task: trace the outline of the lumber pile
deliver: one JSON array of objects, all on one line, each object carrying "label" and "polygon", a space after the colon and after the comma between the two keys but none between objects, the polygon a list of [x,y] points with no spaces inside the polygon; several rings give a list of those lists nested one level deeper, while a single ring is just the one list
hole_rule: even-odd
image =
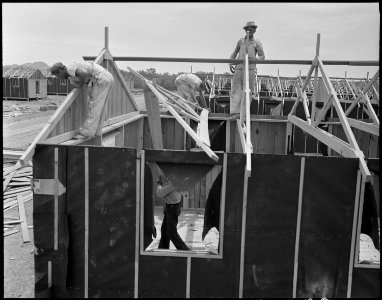
[{"label": "lumber pile", "polygon": [[[31,226],[28,227],[24,205],[27,202],[33,199],[33,195],[31,183],[32,177],[32,164],[31,162],[24,167],[17,167],[17,165],[9,162],[3,164],[3,195],[4,237],[21,231],[13,228],[20,224],[24,243],[30,241],[28,228],[31,228]],[[19,218],[10,217],[6,215],[6,212],[16,207],[18,207],[19,214]]]}]

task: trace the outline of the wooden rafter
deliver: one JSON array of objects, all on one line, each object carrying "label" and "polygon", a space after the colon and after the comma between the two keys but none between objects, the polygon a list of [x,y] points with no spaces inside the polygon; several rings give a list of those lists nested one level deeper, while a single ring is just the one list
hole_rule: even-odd
[{"label": "wooden rafter", "polygon": [[[139,78],[144,81],[147,86],[155,95],[159,100],[161,100],[166,108],[173,116],[178,122],[187,132],[195,141],[198,146],[211,158],[217,162],[220,158],[210,149],[206,142],[206,135],[208,135],[208,127],[205,123],[204,120],[200,120],[200,115],[198,120],[205,124],[200,127],[199,131],[199,135],[188,125],[174,108],[173,106],[179,107],[177,103],[175,102],[171,105],[162,93],[158,91],[152,82],[134,70],[129,67],[128,68],[133,74]],[[204,109],[202,112],[202,115],[204,119],[208,120],[208,111]],[[201,132],[207,130],[207,133]]]},{"label": "wooden rafter", "polygon": [[[349,114],[354,108],[358,103],[358,102],[362,100],[365,101],[366,96],[365,98],[365,93],[376,81],[379,77],[379,70],[378,70],[370,81],[366,84],[362,90],[359,90],[359,93],[357,97],[349,108],[346,110],[345,115],[348,116]],[[368,101],[366,100],[368,102],[370,102],[370,100]]]},{"label": "wooden rafter", "polygon": [[[354,157],[359,159],[359,167],[366,180],[370,180],[371,175],[366,163],[364,154],[360,149],[350,125],[365,129],[369,132],[375,132],[376,128],[371,124],[354,120],[349,120],[342,108],[340,101],[337,96],[338,92],[325,72],[324,64],[318,55],[319,35],[316,52],[316,56],[301,88],[297,85],[298,98],[295,103],[288,117],[288,121],[297,126],[343,156],[348,157]],[[312,113],[312,122],[309,122],[309,112],[306,106],[303,107],[307,118],[307,122],[294,115],[297,107],[298,101],[302,101],[307,104],[307,100],[305,90],[311,83],[311,77],[314,70],[315,72],[315,88],[317,89],[317,80],[318,71],[321,71],[322,81],[329,97],[315,118],[316,99],[313,94]],[[348,142],[342,140],[335,136],[319,128],[317,128],[331,106],[334,106]],[[369,110],[373,111],[371,104],[368,100],[367,96],[358,96],[357,101],[363,98]],[[364,92],[373,84],[369,82],[364,88],[362,92]],[[376,115],[372,117],[375,123]],[[356,102],[351,105],[355,106]],[[375,80],[376,74],[373,79]]]}]

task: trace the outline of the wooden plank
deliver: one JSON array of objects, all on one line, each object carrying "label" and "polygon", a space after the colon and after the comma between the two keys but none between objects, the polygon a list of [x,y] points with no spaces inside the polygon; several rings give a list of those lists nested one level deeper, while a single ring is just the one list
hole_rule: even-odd
[{"label": "wooden plank", "polygon": [[21,157],[19,161],[23,167],[25,166],[33,156],[36,144],[40,143],[46,139],[51,131],[57,124],[76,98],[80,95],[80,89],[74,87],[71,92],[60,106],[55,112],[44,127],[42,129],[39,134],[35,137],[27,149]]},{"label": "wooden plank", "polygon": [[372,134],[376,136],[379,136],[379,126],[376,125],[372,123],[367,123],[360,120],[358,120],[351,118],[348,117],[347,119],[350,126],[358,129]]},{"label": "wooden plank", "polygon": [[23,220],[23,222],[21,224],[22,234],[24,244],[26,242],[30,242],[30,238],[29,233],[26,216],[25,214],[24,201],[22,196],[18,194],[17,198],[19,210],[19,215],[21,220]]},{"label": "wooden plank", "polygon": [[146,88],[144,91],[144,95],[145,101],[148,117],[148,119],[152,141],[153,146],[155,150],[163,149],[163,143],[161,123],[160,115],[159,110],[159,102],[157,97],[150,90]]},{"label": "wooden plank", "polygon": [[249,177],[247,172],[244,172],[243,196],[242,214],[241,235],[240,259],[239,272],[239,298],[243,298],[243,293],[244,271],[244,264],[245,256],[244,258],[245,250],[245,246],[246,224],[247,209],[248,183],[248,179]]},{"label": "wooden plank", "polygon": [[357,97],[347,110],[346,109],[345,115],[348,116],[349,114],[362,98],[363,93],[364,93],[369,89],[372,84],[374,84],[379,76],[379,70],[378,70],[370,81],[365,86],[360,92]]},{"label": "wooden plank", "polygon": [[231,152],[230,142],[231,136],[231,122],[230,120],[226,120],[226,139],[225,148],[225,152]]},{"label": "wooden plank", "polygon": [[150,129],[148,118],[144,118],[143,133],[143,148],[146,149],[153,149],[153,142],[151,138],[151,134]]},{"label": "wooden plank", "polygon": [[15,230],[11,230],[6,232],[4,232],[4,237],[7,236],[11,235],[20,231],[16,229]]},{"label": "wooden plank", "polygon": [[123,147],[124,143],[124,126],[123,126],[119,128],[118,133],[115,138],[115,146],[118,147]]},{"label": "wooden plank", "polygon": [[13,176],[12,181],[15,182],[29,182],[31,181],[29,177],[25,176],[24,178],[24,176],[20,177],[17,177]]},{"label": "wooden plank", "polygon": [[184,136],[183,138],[184,131],[182,127],[174,120],[175,137],[174,138],[174,149],[177,150],[184,150],[183,146],[183,142]]},{"label": "wooden plank", "polygon": [[356,151],[350,147],[350,145],[333,135],[318,128],[313,127],[303,120],[295,116],[289,115],[288,117],[289,121],[300,128],[307,133],[313,136],[337,152],[346,157],[358,158]]},{"label": "wooden plank", "polygon": [[18,151],[3,149],[3,160],[5,159],[12,160],[16,160],[20,158],[23,153],[23,151]]},{"label": "wooden plank", "polygon": [[9,186],[25,186],[29,185],[30,186],[31,184],[29,180],[27,181],[29,182],[13,182],[9,183]]},{"label": "wooden plank", "polygon": [[200,181],[196,183],[194,187],[195,194],[194,195],[194,203],[196,208],[199,208],[200,206],[200,195],[201,183]]},{"label": "wooden plank", "polygon": [[246,153],[247,150],[245,137],[244,132],[240,121],[238,118],[237,123],[237,129],[240,140],[241,150],[240,152],[245,153]]},{"label": "wooden plank", "polygon": [[299,190],[298,207],[298,211],[296,223],[297,223],[296,234],[295,246],[294,265],[293,286],[293,298],[296,298],[297,294],[297,278],[298,266],[299,246],[300,242],[301,220],[302,213],[303,191],[304,184],[305,162],[305,157],[302,157],[301,162],[300,175]]},{"label": "wooden plank", "polygon": [[[111,60],[110,61],[111,65],[113,68],[121,84],[123,89],[127,95],[129,100],[129,102],[135,110],[138,110],[138,107],[135,101],[133,96],[130,92],[122,75],[113,59]],[[108,49],[107,52],[111,55]]]},{"label": "wooden plank", "polygon": [[361,174],[359,170],[357,173],[357,181],[356,185],[355,202],[353,216],[353,222],[351,240],[351,244],[349,262],[349,271],[348,280],[347,297],[350,298],[351,296],[351,290],[353,274],[354,258],[355,244],[354,242],[356,237],[357,219],[357,215],[359,208],[359,198],[360,184]]},{"label": "wooden plank", "polygon": [[[273,139],[274,141],[274,151],[269,153],[278,154],[286,154],[286,139],[287,137],[286,132],[286,128],[285,124],[281,123],[275,123],[274,126],[274,140],[271,135],[268,139]],[[272,123],[268,123],[268,127],[270,124]]]},{"label": "wooden plank", "polygon": [[263,122],[259,122],[259,147],[258,149],[260,153],[267,153],[266,150],[266,145],[267,141],[268,133],[267,123]]},{"label": "wooden plank", "polygon": [[378,137],[374,135],[370,135],[369,145],[368,149],[369,149],[368,157],[371,158],[379,158],[379,153],[378,149],[379,145],[379,137]]},{"label": "wooden plank", "polygon": [[329,88],[329,89],[332,94],[332,100],[337,112],[338,116],[343,127],[348,141],[351,146],[354,150],[358,151],[360,150],[356,141],[354,137],[353,133],[347,120],[347,118],[337,97],[334,89],[332,85],[330,80],[326,76],[322,62],[318,57],[318,65],[322,74],[322,78],[326,83]]},{"label": "wooden plank", "polygon": [[[134,298],[138,298],[138,292],[139,258],[139,251],[140,247],[139,234],[140,228],[145,228],[139,223],[144,221],[142,216],[141,219],[139,214],[141,210],[143,215],[144,209],[141,208],[140,202],[141,192],[143,191],[143,187],[141,191],[141,185],[144,186],[144,178],[145,177],[141,178],[140,168],[141,170],[141,160],[142,162],[142,168],[144,169],[144,151],[143,151],[143,156],[141,159],[137,158],[136,161],[136,213],[135,218],[136,216],[135,231],[135,248],[134,271]],[[142,195],[142,200],[144,199]],[[141,236],[143,237],[143,233]],[[142,244],[143,246],[143,241]]]},{"label": "wooden plank", "polygon": [[167,149],[174,149],[175,127],[174,129],[174,127],[177,122],[176,123],[175,119],[167,119],[166,126],[166,137]]},{"label": "wooden plank", "polygon": [[5,191],[13,176],[16,172],[18,170],[15,170],[13,171],[9,174],[7,176],[3,182],[3,192]]},{"label": "wooden plank", "polygon": [[144,114],[140,114],[139,110],[134,112],[132,112],[121,115],[107,120],[104,122],[104,126],[107,127],[107,126],[115,124],[117,126],[122,126],[127,124],[136,120],[137,119],[133,117],[140,116],[144,117]]},{"label": "wooden plank", "polygon": [[88,284],[89,276],[88,272],[89,268],[89,189],[90,191],[89,182],[89,176],[90,178],[89,169],[89,148],[85,148],[84,151],[84,180],[84,290],[85,298],[89,297],[88,296]]},{"label": "wooden plank", "polygon": [[73,138],[79,131],[79,129],[76,129],[68,132],[48,138],[42,143],[46,144],[59,144],[69,140]]},{"label": "wooden plank", "polygon": [[200,116],[200,123],[199,123],[197,128],[197,132],[202,141],[208,146],[210,147],[210,143],[208,127],[208,111],[207,109],[203,109]]},{"label": "wooden plank", "polygon": [[260,123],[261,122],[253,121],[251,123],[252,130],[251,131],[251,138],[253,149],[253,153],[259,153],[259,144],[260,134],[259,136],[260,131],[259,130]]},{"label": "wooden plank", "polygon": [[24,221],[20,220],[14,220],[12,221],[7,221],[3,222],[4,225],[17,224],[21,223],[22,222]]},{"label": "wooden plank", "polygon": [[142,118],[138,120],[137,127],[137,146],[136,146],[138,150],[139,150],[143,149],[143,137],[144,119]]},{"label": "wooden plank", "polygon": [[31,190],[31,189],[30,185],[29,187],[23,187],[17,188],[13,188],[3,193],[3,195],[9,195],[22,192],[23,191]]}]

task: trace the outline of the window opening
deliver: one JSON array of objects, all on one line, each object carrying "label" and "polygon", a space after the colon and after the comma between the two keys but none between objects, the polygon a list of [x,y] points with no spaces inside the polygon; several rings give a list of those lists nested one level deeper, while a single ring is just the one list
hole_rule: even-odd
[{"label": "window opening", "polygon": [[371,182],[361,182],[364,187],[363,195],[361,193],[360,202],[361,208],[359,217],[357,235],[356,259],[355,263],[358,267],[363,266],[372,265],[376,267],[380,267],[380,216],[379,214],[380,210],[378,198],[380,200],[379,185],[379,175],[371,171]]},{"label": "window opening", "polygon": [[[151,161],[147,161],[143,159],[142,178],[143,187],[141,197],[142,208],[141,215],[143,234],[141,238],[141,254],[150,255],[200,256],[222,258],[222,235],[225,192],[221,192],[225,178],[223,165],[167,163]],[[168,190],[175,190],[175,195],[168,195]],[[164,188],[159,188],[158,196],[158,183]],[[179,196],[180,202],[176,203]],[[184,249],[184,245],[189,249]]]},{"label": "window opening", "polygon": [[19,88],[20,87],[19,83],[19,79],[17,78],[18,79],[14,79],[12,82],[12,86],[15,88]]}]

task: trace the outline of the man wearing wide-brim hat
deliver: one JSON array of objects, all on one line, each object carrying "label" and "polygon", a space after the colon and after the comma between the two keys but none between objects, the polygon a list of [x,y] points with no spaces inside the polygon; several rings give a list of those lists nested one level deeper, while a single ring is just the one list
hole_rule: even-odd
[{"label": "man wearing wide-brim hat", "polygon": [[[253,36],[258,26],[256,25],[254,21],[248,21],[243,28],[248,34],[249,40],[246,39],[246,36],[240,39],[237,43],[234,51],[230,57],[230,59],[236,59],[244,61],[245,55],[248,50],[248,59],[253,60],[258,59],[263,60],[265,59],[265,55],[262,44],[259,40],[254,38]],[[244,74],[244,63],[238,63],[234,68],[234,64],[230,64],[230,69],[232,73],[234,73],[232,82],[230,100],[230,113],[240,113],[242,95],[244,88],[243,84]],[[249,83],[252,93],[254,94],[255,83],[256,65],[249,63]]]}]

